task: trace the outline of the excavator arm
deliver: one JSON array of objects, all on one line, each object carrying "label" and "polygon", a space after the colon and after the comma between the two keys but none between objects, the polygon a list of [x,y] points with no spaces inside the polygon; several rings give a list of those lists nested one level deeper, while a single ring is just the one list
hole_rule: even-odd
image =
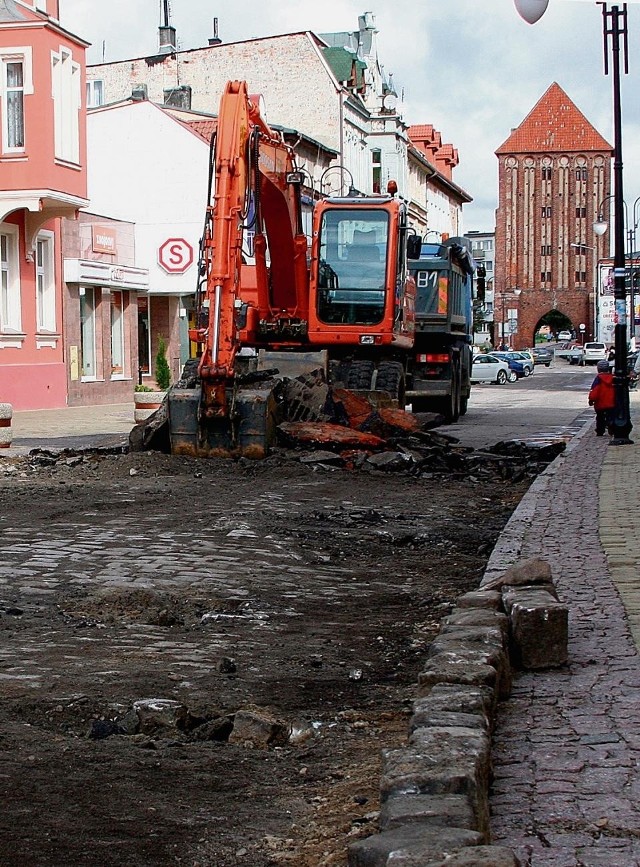
[{"label": "excavator arm", "polygon": [[[203,420],[224,417],[229,413],[228,390],[233,384],[236,373],[235,357],[240,346],[259,346],[263,335],[304,334],[308,315],[308,286],[307,241],[302,228],[300,197],[301,173],[297,171],[293,152],[262,118],[256,101],[249,96],[245,81],[229,81],[221,98],[212,170],[215,186],[208,205],[201,248],[200,270],[202,285],[198,303],[198,329],[191,335],[202,347],[199,371],[202,387],[200,414]],[[254,231],[254,263],[244,262],[243,246],[249,229]],[[254,272],[249,280],[244,280],[251,268]]]}]

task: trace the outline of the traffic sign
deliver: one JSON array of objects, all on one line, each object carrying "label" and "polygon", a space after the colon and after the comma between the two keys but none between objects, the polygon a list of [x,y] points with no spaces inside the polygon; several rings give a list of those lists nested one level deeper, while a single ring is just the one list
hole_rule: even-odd
[{"label": "traffic sign", "polygon": [[194,260],[194,251],[192,246],[183,238],[169,238],[159,247],[158,254],[158,261],[160,265],[167,273],[174,274],[183,274],[190,267]]}]

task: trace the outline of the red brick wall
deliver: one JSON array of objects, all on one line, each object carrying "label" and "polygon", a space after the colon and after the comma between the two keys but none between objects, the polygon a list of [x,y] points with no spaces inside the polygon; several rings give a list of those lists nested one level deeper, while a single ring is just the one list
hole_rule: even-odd
[{"label": "red brick wall", "polygon": [[[607,217],[609,210],[611,154],[600,150],[571,153],[499,153],[499,199],[496,213],[495,300],[496,322],[500,321],[503,293],[521,289],[517,303],[508,299],[505,306],[518,309],[518,332],[513,341],[520,348],[533,345],[534,330],[541,317],[553,310],[564,313],[577,331],[581,322],[586,325],[586,337],[593,337],[594,294],[597,283],[597,261],[606,257],[609,247],[609,234],[599,237],[592,231],[601,205]],[[544,178],[543,168],[551,168],[551,178]],[[576,280],[576,272],[586,273],[586,280]],[[575,244],[585,245],[582,253],[576,249]],[[550,280],[542,279],[542,273],[552,276]]]}]

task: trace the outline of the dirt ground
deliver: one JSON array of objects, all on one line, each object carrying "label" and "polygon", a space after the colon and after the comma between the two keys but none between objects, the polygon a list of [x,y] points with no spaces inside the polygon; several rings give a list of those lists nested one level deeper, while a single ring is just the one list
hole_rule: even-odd
[{"label": "dirt ground", "polygon": [[429,477],[312,467],[280,453],[261,463],[196,460],[147,454],[89,454],[35,462],[25,458],[0,461],[0,796],[0,865],[26,865],[174,865],[334,867],[345,864],[348,842],[376,831],[381,748],[403,744],[418,674],[428,645],[457,596],[476,587],[497,536],[530,483],[437,474]]}]

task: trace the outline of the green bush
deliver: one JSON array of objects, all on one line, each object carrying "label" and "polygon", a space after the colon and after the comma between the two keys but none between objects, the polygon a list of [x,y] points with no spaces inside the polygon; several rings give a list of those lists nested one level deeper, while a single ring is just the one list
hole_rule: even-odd
[{"label": "green bush", "polygon": [[160,335],[158,342],[158,347],[155,359],[155,377],[158,387],[162,391],[168,389],[171,383],[171,374],[166,355],[166,343]]},{"label": "green bush", "polygon": [[137,392],[150,392],[154,390],[150,386],[139,384],[134,387],[134,391]]}]

